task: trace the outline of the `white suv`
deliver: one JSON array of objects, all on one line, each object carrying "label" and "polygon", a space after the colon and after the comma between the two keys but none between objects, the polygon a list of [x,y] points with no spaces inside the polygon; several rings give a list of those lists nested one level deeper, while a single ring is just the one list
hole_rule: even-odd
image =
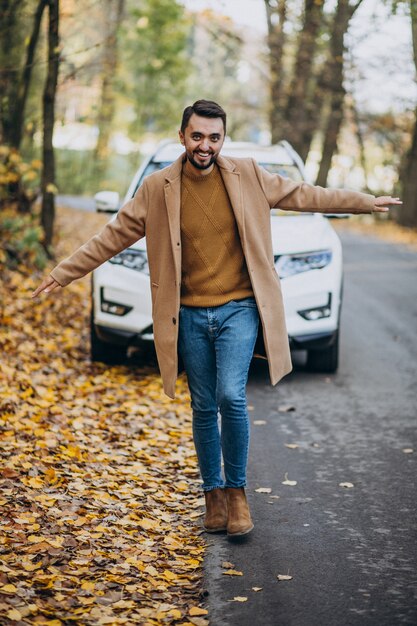
[{"label": "white suv", "polygon": [[[312,371],[335,372],[338,365],[339,334],[342,282],[342,253],[340,240],[328,220],[321,213],[296,213],[278,210],[271,210],[271,222],[273,249],[276,269],[281,279],[287,326],[291,348],[307,350],[307,367]],[[91,347],[92,360],[110,363],[120,362],[125,359],[129,346],[140,346],[153,341],[151,298],[145,238],[130,247],[118,254],[93,272],[92,286]],[[222,155],[234,157],[251,157],[269,171],[300,181],[305,180],[304,166],[300,157],[287,142],[281,142],[275,146],[265,147],[249,143],[230,142],[223,145]],[[129,201],[146,176],[171,164],[184,150],[180,144],[165,141],[145,161],[135,175],[124,200]],[[95,195],[96,209],[101,212],[117,213],[119,205],[118,193],[102,191]]]}]

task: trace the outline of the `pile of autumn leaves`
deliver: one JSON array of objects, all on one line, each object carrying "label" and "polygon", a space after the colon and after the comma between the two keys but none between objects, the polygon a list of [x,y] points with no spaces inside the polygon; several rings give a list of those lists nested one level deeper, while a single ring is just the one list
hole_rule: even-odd
[{"label": "pile of autumn leaves", "polygon": [[[88,278],[50,296],[31,302],[30,293],[41,277],[24,272],[4,272],[0,289],[0,447],[1,451],[0,480],[0,623],[20,626],[33,625],[170,624],[203,626],[208,623],[201,602],[201,565],[204,546],[200,536],[201,494],[198,488],[196,461],[191,441],[191,425],[185,381],[180,381],[175,402],[164,396],[157,371],[133,366],[108,367],[90,363],[88,355]],[[97,230],[99,216],[90,216],[88,227],[85,216],[64,211],[60,216],[61,243],[58,253],[63,256]]]}]

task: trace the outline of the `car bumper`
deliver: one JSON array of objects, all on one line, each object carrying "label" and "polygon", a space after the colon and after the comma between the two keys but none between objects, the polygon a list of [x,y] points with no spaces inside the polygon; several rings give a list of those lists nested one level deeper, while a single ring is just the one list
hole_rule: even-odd
[{"label": "car bumper", "polygon": [[[149,327],[146,332],[138,333],[134,333],[120,329],[108,328],[97,325],[94,325],[97,335],[101,341],[114,345],[123,346],[132,346],[139,347],[153,342],[153,328]],[[293,350],[301,350],[320,349],[329,347],[333,344],[337,337],[338,329],[329,332],[289,337],[290,348]]]},{"label": "car bumper", "polygon": [[336,330],[328,332],[289,337],[290,347],[293,350],[305,350],[322,349],[327,348],[334,344],[338,333],[338,328]]},{"label": "car bumper", "polygon": [[95,330],[98,337],[101,341],[114,345],[123,346],[139,346],[153,342],[153,327],[151,326],[145,329],[141,333],[137,333],[121,329],[102,326],[95,324]]}]

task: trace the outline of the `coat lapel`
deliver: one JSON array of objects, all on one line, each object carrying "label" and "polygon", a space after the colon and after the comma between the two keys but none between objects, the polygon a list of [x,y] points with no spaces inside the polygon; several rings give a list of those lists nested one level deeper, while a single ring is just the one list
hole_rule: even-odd
[{"label": "coat lapel", "polygon": [[236,171],[236,167],[233,162],[226,158],[219,156],[217,162],[220,168],[221,174],[230,200],[237,224],[243,248],[245,251],[245,236],[244,221],[241,186],[240,173]]},{"label": "coat lapel", "polygon": [[181,186],[181,177],[183,158],[182,154],[167,170],[166,177],[166,182],[164,188],[165,199],[167,210],[171,243],[177,280],[179,286],[181,279],[181,248],[180,244],[181,240],[180,223]]}]

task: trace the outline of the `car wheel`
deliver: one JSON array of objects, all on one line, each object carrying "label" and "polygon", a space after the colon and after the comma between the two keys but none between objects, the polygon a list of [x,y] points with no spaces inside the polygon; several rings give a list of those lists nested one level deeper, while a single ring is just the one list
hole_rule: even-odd
[{"label": "car wheel", "polygon": [[127,357],[127,349],[123,346],[116,346],[106,342],[103,342],[97,335],[93,318],[91,313],[90,328],[90,344],[91,360],[94,362],[100,362],[112,365],[123,363]]},{"label": "car wheel", "polygon": [[337,371],[339,358],[339,329],[335,336],[333,343],[327,348],[308,351],[307,362],[307,368],[309,371],[326,373],[333,373]]}]

